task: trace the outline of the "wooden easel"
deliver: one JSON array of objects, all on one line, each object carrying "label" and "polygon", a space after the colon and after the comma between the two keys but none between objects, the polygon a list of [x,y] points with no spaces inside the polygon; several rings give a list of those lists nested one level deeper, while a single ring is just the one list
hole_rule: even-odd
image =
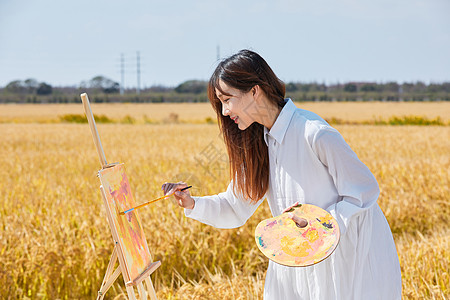
[{"label": "wooden easel", "polygon": [[[140,275],[132,280],[126,266],[124,255],[120,246],[119,245],[119,238],[115,227],[113,224],[113,217],[108,206],[106,195],[103,186],[100,186],[101,194],[106,208],[107,216],[113,238],[115,244],[113,252],[109,263],[100,289],[98,292],[97,300],[103,299],[107,291],[113,284],[120,274],[123,276],[127,293],[129,299],[136,300],[136,297],[134,287],[137,287],[140,300],[146,299],[149,295],[151,300],[157,300],[156,295],[150,276],[162,263],[159,261],[150,263]],[[108,164],[103,150],[92,112],[87,94],[83,93],[81,96],[85,113],[87,117],[90,128],[99,157],[102,168],[99,172],[105,169],[114,167],[118,165],[117,163],[112,164]],[[119,262],[119,266],[114,270],[117,259]],[[143,281],[146,285],[146,289],[144,286]]]}]

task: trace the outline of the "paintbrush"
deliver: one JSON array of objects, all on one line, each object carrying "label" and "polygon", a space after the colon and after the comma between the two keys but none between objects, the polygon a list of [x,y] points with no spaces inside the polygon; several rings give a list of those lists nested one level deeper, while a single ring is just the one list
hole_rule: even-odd
[{"label": "paintbrush", "polygon": [[[172,193],[150,201],[137,206],[122,212],[120,212],[120,215],[125,215],[125,214],[130,212],[134,210],[135,209],[140,208],[147,205],[174,195],[174,193]],[[178,191],[183,191],[188,189],[192,187],[193,186],[188,186]]]}]

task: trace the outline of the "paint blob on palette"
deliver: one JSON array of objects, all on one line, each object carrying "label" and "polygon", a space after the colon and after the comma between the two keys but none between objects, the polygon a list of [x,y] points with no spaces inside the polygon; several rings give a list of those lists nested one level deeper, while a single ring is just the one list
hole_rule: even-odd
[{"label": "paint blob on palette", "polygon": [[99,175],[107,201],[107,208],[110,212],[114,228],[117,239],[125,260],[126,269],[132,281],[145,271],[147,267],[151,264],[152,260],[142,226],[140,218],[136,210],[122,216],[118,212],[123,211],[135,206],[134,200],[132,195],[130,186],[125,171],[124,164],[120,164],[110,168],[100,170]]},{"label": "paint blob on palette", "polygon": [[263,254],[270,259],[280,264],[288,266],[307,266],[315,264],[327,258],[335,249],[339,242],[340,234],[338,223],[328,212],[319,207],[308,204],[302,204],[289,211],[294,215],[307,220],[308,224],[302,228],[297,225],[287,213],[261,221],[257,226],[255,232],[255,239],[258,247]]}]

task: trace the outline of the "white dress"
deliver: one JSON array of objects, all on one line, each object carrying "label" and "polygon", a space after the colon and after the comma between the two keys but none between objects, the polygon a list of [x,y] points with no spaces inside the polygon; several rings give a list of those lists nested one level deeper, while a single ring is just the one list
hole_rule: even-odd
[{"label": "white dress", "polygon": [[297,108],[293,102],[288,99],[271,130],[265,129],[264,137],[269,150],[270,170],[269,189],[264,198],[253,205],[234,195],[232,181],[226,192],[211,196],[194,197],[195,205],[192,210],[185,209],[186,216],[218,228],[233,228],[242,226],[266,197],[273,216],[279,216],[284,209],[296,202],[313,204],[330,212],[338,221],[341,232],[340,242],[334,253],[327,259],[315,265],[307,267],[288,267],[269,261],[265,282],[264,300],[319,299],[329,300],[334,299],[350,300],[369,299],[401,299],[401,275],[398,257],[392,235],[385,217],[377,203],[379,188],[375,178],[369,170],[358,158],[338,132],[317,115],[311,112]]}]

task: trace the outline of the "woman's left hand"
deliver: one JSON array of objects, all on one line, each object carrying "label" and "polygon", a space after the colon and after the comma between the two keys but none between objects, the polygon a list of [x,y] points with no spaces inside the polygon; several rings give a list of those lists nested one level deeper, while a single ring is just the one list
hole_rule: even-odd
[{"label": "woman's left hand", "polygon": [[297,216],[291,212],[290,211],[296,207],[300,205],[300,204],[298,201],[291,206],[285,209],[283,212],[284,213],[288,212],[288,216],[296,223],[297,227],[302,228],[306,227],[308,224],[308,220]]}]

